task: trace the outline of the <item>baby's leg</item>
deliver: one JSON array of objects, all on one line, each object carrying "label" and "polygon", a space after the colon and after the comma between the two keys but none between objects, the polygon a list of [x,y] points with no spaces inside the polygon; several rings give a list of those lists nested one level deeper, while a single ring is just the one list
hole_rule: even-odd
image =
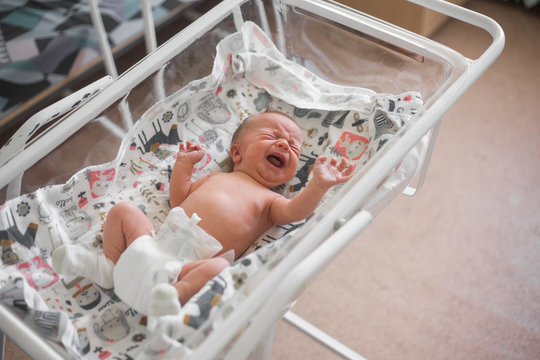
[{"label": "baby's leg", "polygon": [[119,258],[126,248],[136,239],[143,235],[150,235],[154,229],[153,225],[143,212],[134,204],[127,202],[122,202],[115,205],[109,212],[104,226],[103,239],[103,249],[106,256],[116,264]]},{"label": "baby's leg", "polygon": [[124,250],[137,238],[142,235],[151,234],[153,227],[151,223],[140,209],[131,203],[123,202],[114,206],[110,211],[105,222],[104,235],[104,250],[103,254],[99,252],[91,250],[76,244],[71,245],[67,244],[55,249],[52,255],[52,260],[53,268],[59,273],[72,276],[83,276],[93,281],[104,288],[112,288],[114,284],[113,279],[113,273],[114,265]]},{"label": "baby's leg", "polygon": [[87,278],[104,288],[112,288],[114,284],[113,275],[114,264],[111,260],[107,258],[101,253],[94,250],[90,250],[80,245],[72,244],[65,244],[55,249],[52,254],[52,266],[55,271],[61,274],[71,276],[82,276]]},{"label": "baby's leg", "polygon": [[179,276],[179,281],[174,284],[178,292],[180,303],[183,305],[205,285],[210,280],[216,276],[229,265],[229,262],[222,258],[219,257],[192,262],[184,265]]}]

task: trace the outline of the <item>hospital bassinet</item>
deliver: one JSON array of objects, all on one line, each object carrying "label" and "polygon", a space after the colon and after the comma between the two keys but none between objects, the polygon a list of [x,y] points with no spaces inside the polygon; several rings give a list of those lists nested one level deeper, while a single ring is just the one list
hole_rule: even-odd
[{"label": "hospital bassinet", "polygon": [[[2,201],[0,225],[3,263],[0,275],[1,329],[33,357],[146,358],[158,357],[203,359],[224,358],[268,357],[274,325],[306,285],[401,191],[412,194],[416,191],[408,186],[423,159],[428,158],[441,117],[498,56],[505,41],[500,27],[488,18],[442,1],[414,1],[482,28],[492,34],[493,42],[480,58],[473,61],[444,46],[331,1],[315,0],[225,0],[114,81],[105,78],[74,101],[73,111],[36,136],[35,132],[45,121],[35,120],[27,125],[21,147],[15,147],[16,139],[2,149],[3,164],[0,179]],[[112,203],[119,200],[112,190],[122,187],[122,198],[145,201],[147,213],[159,222],[167,203],[166,190],[171,156],[177,141],[195,139],[204,143],[211,154],[195,176],[227,168],[225,140],[237,123],[253,112],[270,108],[290,113],[301,124],[318,123],[314,128],[306,127],[304,159],[295,183],[279,190],[292,195],[305,183],[318,146],[331,154],[358,160],[361,167],[351,182],[331,193],[311,218],[264,235],[247,255],[202,289],[185,307],[185,328],[178,329],[164,319],[155,335],[144,334],[144,318],[122,305],[112,291],[103,291],[80,279],[61,279],[50,267],[50,251],[64,241],[77,241],[101,224],[88,214],[104,215]],[[74,298],[89,289],[98,297],[86,319],[83,310],[91,306]],[[99,235],[86,240],[88,245],[99,248]],[[54,107],[44,119],[58,119],[57,112]],[[284,316],[300,326],[301,322],[291,313]],[[196,109],[185,99],[197,98]],[[191,121],[191,117],[205,120],[205,125]],[[68,291],[74,301],[67,299],[60,291]],[[238,81],[236,73],[250,82]],[[423,170],[416,182],[423,181]],[[234,117],[232,125],[224,121]]]}]

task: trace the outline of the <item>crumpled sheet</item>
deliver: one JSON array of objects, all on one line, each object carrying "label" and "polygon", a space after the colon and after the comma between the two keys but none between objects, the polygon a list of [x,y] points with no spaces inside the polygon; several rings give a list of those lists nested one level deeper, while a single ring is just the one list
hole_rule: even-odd
[{"label": "crumpled sheet", "polygon": [[[228,149],[233,132],[243,119],[255,113],[270,110],[285,112],[295,119],[303,131],[304,143],[296,178],[274,190],[290,198],[299,192],[309,179],[311,167],[318,156],[344,157],[362,167],[423,106],[420,94],[413,92],[396,95],[378,94],[368,89],[332,84],[318,77],[301,66],[285,59],[261,29],[247,21],[240,32],[230,35],[218,44],[213,70],[209,76],[192,82],[178,92],[155,104],[140,118],[124,138],[116,160],[79,171],[65,184],[50,186],[9,201],[0,207],[0,236],[3,263],[0,268],[0,301],[12,307],[26,323],[43,335],[62,344],[71,355],[92,359],[120,358],[189,357],[190,351],[183,343],[195,336],[204,336],[198,329],[204,324],[219,324],[221,314],[215,310],[227,304],[229,311],[241,311],[241,303],[227,303],[268,260],[283,241],[294,241],[294,233],[305,221],[271,228],[253,244],[243,257],[210,282],[184,306],[180,315],[160,319],[156,331],[150,335],[146,330],[146,318],[122,302],[112,290],[104,290],[83,277],[69,278],[58,275],[51,269],[51,251],[63,243],[78,243],[96,251],[102,251],[102,229],[107,212],[117,202],[127,200],[137,204],[158,229],[170,209],[168,201],[169,181],[178,141],[202,142],[208,151],[196,168],[193,177],[197,179],[211,172],[229,170]],[[338,185],[328,193],[323,203],[340,191]]]}]

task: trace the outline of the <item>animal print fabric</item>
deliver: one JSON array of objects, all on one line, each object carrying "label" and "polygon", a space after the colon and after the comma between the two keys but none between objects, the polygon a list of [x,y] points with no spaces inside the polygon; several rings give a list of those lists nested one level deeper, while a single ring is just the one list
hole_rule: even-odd
[{"label": "animal print fabric", "polygon": [[[367,89],[343,86],[326,82],[299,65],[285,59],[262,30],[248,21],[241,31],[224,38],[217,47],[213,71],[209,76],[193,82],[176,93],[150,107],[124,138],[116,160],[89,167],[77,173],[65,184],[50,186],[9,201],[0,207],[0,235],[2,258],[0,269],[0,301],[9,306],[36,331],[61,344],[75,357],[93,359],[125,359],[158,357],[189,358],[190,349],[182,344],[204,335],[199,329],[212,327],[216,332],[226,307],[228,311],[241,311],[241,297],[236,296],[270,259],[283,242],[297,241],[294,233],[304,222],[274,227],[261,236],[242,258],[209,283],[185,305],[178,317],[161,319],[154,333],[146,333],[146,318],[120,301],[113,290],[105,290],[83,278],[66,278],[55,273],[51,267],[51,251],[63,243],[78,243],[96,251],[102,251],[102,229],[107,212],[117,201],[128,200],[138,205],[158,229],[170,209],[168,199],[170,175],[179,140],[203,143],[208,152],[196,167],[193,177],[197,179],[211,172],[228,170],[228,149],[232,133],[247,116],[267,110],[277,110],[287,113],[296,120],[303,132],[304,143],[296,178],[275,190],[290,198],[296,195],[307,182],[316,156],[323,155],[346,158],[362,166],[422,107],[420,94],[413,92],[397,95],[377,94]],[[337,195],[337,187],[322,202]]]}]

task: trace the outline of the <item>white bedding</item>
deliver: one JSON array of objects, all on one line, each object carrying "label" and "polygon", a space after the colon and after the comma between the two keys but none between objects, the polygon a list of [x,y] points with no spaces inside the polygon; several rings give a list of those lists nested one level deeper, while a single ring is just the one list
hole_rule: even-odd
[{"label": "white bedding", "polygon": [[[297,122],[304,133],[304,142],[297,175],[292,181],[276,190],[290,197],[299,192],[308,179],[312,164],[318,155],[342,156],[363,166],[422,106],[420,94],[412,92],[397,95],[377,94],[371,90],[328,83],[297,64],[286,60],[256,24],[247,22],[241,32],[228,36],[218,45],[212,74],[192,83],[149,109],[123,139],[117,158],[111,162],[87,168],[75,174],[66,184],[51,186],[9,201],[0,207],[0,235],[3,263],[0,268],[0,301],[13,307],[22,318],[39,332],[63,345],[73,355],[92,359],[149,357],[166,354],[177,358],[190,352],[182,343],[206,321],[220,322],[211,315],[217,307],[225,303],[272,255],[273,247],[261,247],[272,242],[276,248],[285,239],[293,239],[294,231],[304,222],[274,227],[268,231],[247,251],[246,255],[205,286],[183,309],[173,339],[169,336],[166,320],[153,336],[146,332],[146,318],[120,301],[111,290],[106,291],[83,278],[62,278],[50,268],[50,251],[61,244],[77,242],[96,251],[101,251],[101,232],[106,213],[114,203],[124,200],[132,201],[142,208],[158,229],[169,210],[168,191],[170,173],[179,141],[202,142],[208,151],[193,176],[199,178],[213,171],[229,169],[228,149],[231,136],[238,124],[249,115],[271,109],[289,113]],[[337,186],[325,199],[340,191]]]}]

